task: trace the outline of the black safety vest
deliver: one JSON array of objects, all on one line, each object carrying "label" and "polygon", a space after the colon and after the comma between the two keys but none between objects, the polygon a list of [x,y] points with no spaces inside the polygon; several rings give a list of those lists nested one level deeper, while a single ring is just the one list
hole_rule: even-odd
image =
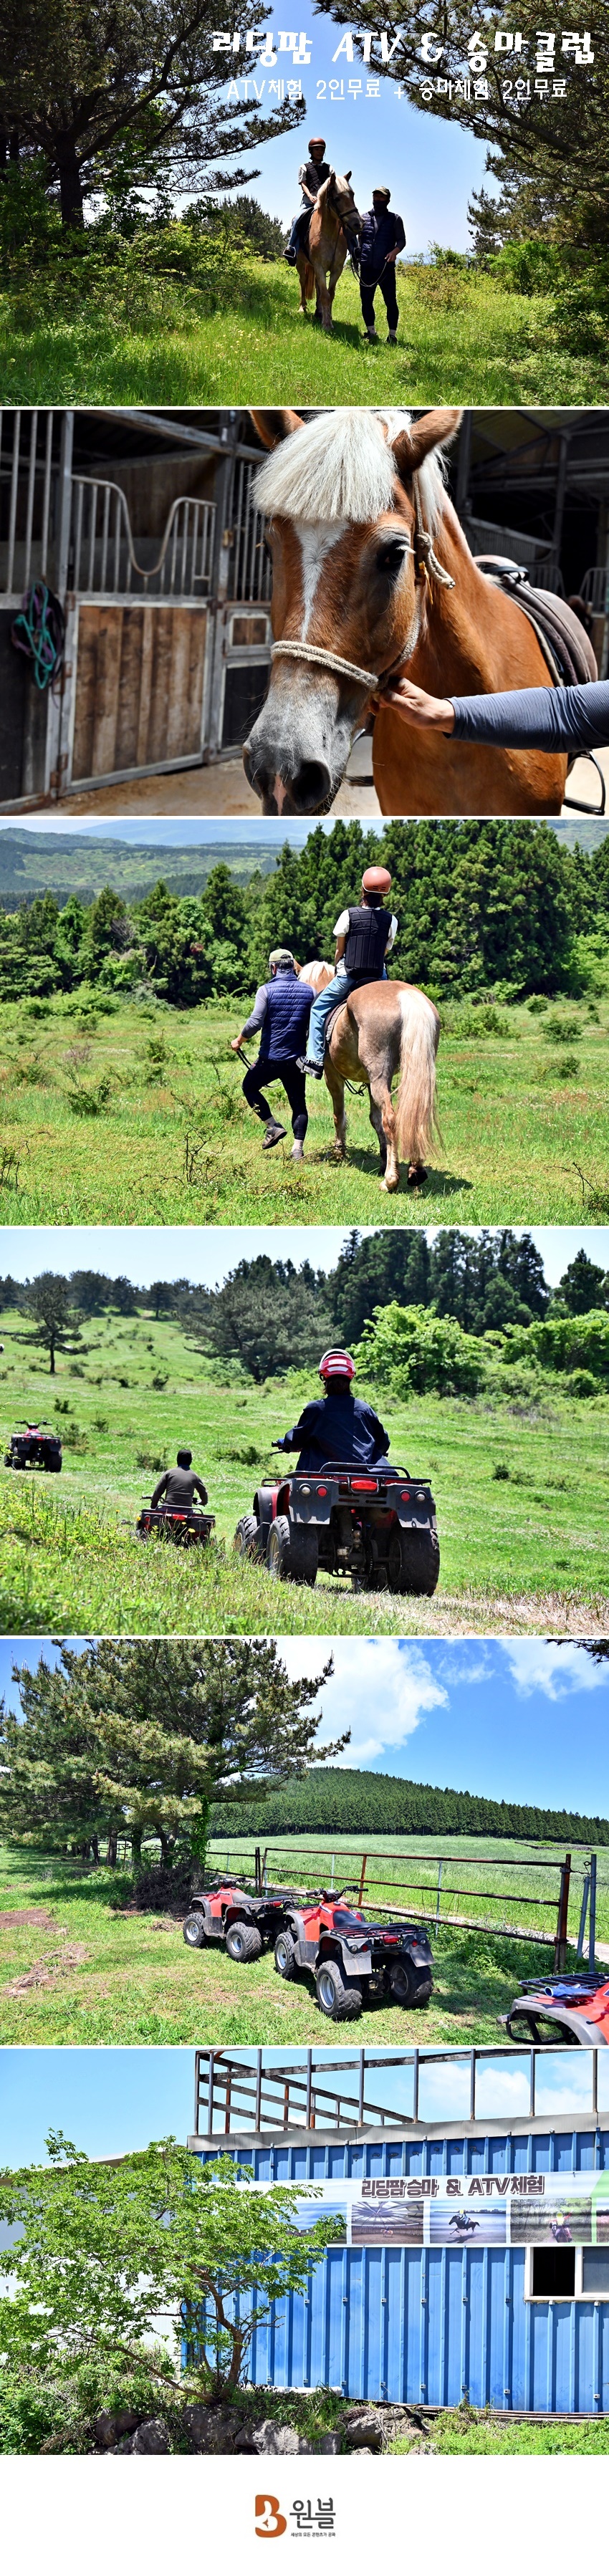
[{"label": "black safety vest", "polygon": [[369,980],[381,980],[392,915],[386,910],[379,907],[371,908],[363,905],[349,908],[349,926],[344,953],[344,963],[348,974],[356,974]]},{"label": "black safety vest", "polygon": [[312,193],[317,193],[319,188],[329,176],[330,165],[324,162],[319,166],[310,161],[305,165],[304,184]]}]

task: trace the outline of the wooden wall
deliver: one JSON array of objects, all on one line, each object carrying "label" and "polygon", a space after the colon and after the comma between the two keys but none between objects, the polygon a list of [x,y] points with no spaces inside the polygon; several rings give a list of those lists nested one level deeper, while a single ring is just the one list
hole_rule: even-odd
[{"label": "wooden wall", "polygon": [[72,783],[195,755],[201,747],[202,699],[207,613],[200,605],[191,608],[141,600],[129,605],[80,605],[76,671]]}]

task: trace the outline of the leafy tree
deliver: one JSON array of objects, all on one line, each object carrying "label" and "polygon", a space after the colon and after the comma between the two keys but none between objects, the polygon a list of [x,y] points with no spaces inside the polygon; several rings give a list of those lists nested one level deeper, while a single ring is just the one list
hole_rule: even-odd
[{"label": "leafy tree", "polygon": [[[95,0],[10,0],[0,0],[0,111],[5,127],[17,130],[24,145],[44,158],[49,180],[59,186],[62,222],[83,227],[83,197],[112,177],[113,159],[130,145],[135,169],[148,179],[153,168],[182,193],[190,193],[226,152],[230,156],[298,125],[305,108],[290,102],[268,119],[258,113],[255,104],[228,106],[219,96],[227,81],[227,57],[212,50],[216,15],[210,0]],[[242,33],[258,21],[254,0],[244,0],[240,21]],[[238,167],[207,183],[232,187],[249,174]]]},{"label": "leafy tree", "polygon": [[252,1262],[241,1261],[217,1291],[206,1294],[192,1318],[191,1330],[209,1352],[235,1362],[260,1385],[267,1377],[293,1367],[296,1359],[300,1366],[315,1365],[331,1337],[332,1323],[324,1273],[316,1273],[306,1260],[297,1271],[292,1261],[275,1262],[267,1255],[258,1255]]},{"label": "leafy tree", "polygon": [[64,1276],[46,1270],[26,1290],[25,1305],[34,1322],[34,1339],[49,1352],[49,1374],[55,1374],[56,1351],[73,1350],[80,1338],[80,1330],[75,1319],[69,1282]]},{"label": "leafy tree", "polygon": [[210,1807],[221,1796],[258,1798],[271,1768],[285,1778],[334,1757],[348,1741],[348,1733],[328,1747],[316,1744],[321,1715],[312,1708],[332,1670],[331,1659],[313,1680],[290,1681],[274,1640],[99,1639],[79,1653],[64,1644],[59,1665],[52,1672],[42,1659],[35,1673],[15,1667],[24,1719],[5,1711],[0,1722],[0,1817],[9,1838],[56,1850],[72,1839],[80,1846],[105,1832],[112,1861],[119,1831],[129,1834],[134,1865],[140,1862],[144,1835],[157,1835],[165,1862],[177,1856],[204,1865]]},{"label": "leafy tree", "polygon": [[[376,1866],[380,1879],[387,1876],[387,1859],[379,1847],[392,1836],[461,1834],[551,1841],[564,1844],[609,1845],[609,1818],[492,1799],[474,1792],[405,1779],[397,1775],[330,1767],[312,1771],[306,1780],[282,1781],[269,1777],[263,1803],[212,1810],[211,1835],[226,1838],[227,1833],[254,1835],[275,1846],[270,1863],[274,1869],[278,1850],[281,1870],[294,1866],[281,1842],[284,1836],[309,1834],[334,1836],[359,1834],[380,1839],[374,1853],[369,1853],[368,1870],[373,1905]],[[595,1644],[588,1649],[600,1659],[609,1655],[609,1643]]]},{"label": "leafy tree", "polygon": [[163,1281],[154,1281],[151,1286],[149,1292],[150,1301],[153,1305],[155,1321],[165,1318],[173,1313],[175,1306],[177,1293],[175,1284]]},{"label": "leafy tree", "polygon": [[556,1292],[557,1297],[571,1315],[581,1315],[593,1309],[606,1308],[609,1303],[609,1277],[602,1267],[591,1260],[581,1247],[562,1276]]},{"label": "leafy tree", "polygon": [[112,1282],[105,1274],[90,1270],[77,1270],[70,1275],[69,1285],[72,1302],[78,1311],[87,1316],[99,1315],[106,1311],[111,1301]]},{"label": "leafy tree", "polygon": [[[87,2367],[101,2369],[113,2383],[118,2359],[128,2370],[142,2363],[158,2382],[160,2398],[175,2395],[214,2397],[239,2385],[253,2332],[271,2321],[277,2304],[292,2294],[303,2297],[328,2245],[344,2238],[344,2222],[335,2216],[315,2217],[315,2186],[276,2185],[264,2193],[251,2188],[252,2172],[222,2154],[205,2163],[167,2137],[117,2163],[93,2163],[59,2132],[48,2137],[49,2164],[4,2173],[0,2181],[0,2215],[17,2234],[11,2245],[11,2293],[0,2298],[0,2341],[5,2367],[17,2378],[53,2385],[61,2374],[68,2385]],[[297,2219],[304,2199],[311,2202],[311,2223],[303,2230]],[[180,2377],[180,2354],[186,2331],[188,2372]]]},{"label": "leafy tree", "polygon": [[484,1355],[481,1342],[465,1332],[452,1316],[440,1317],[430,1310],[414,1306],[402,1308],[393,1300],[383,1309],[376,1308],[373,1318],[366,1324],[356,1355],[361,1372],[378,1387],[389,1387],[397,1396],[410,1391],[473,1395],[478,1391],[484,1376]]}]

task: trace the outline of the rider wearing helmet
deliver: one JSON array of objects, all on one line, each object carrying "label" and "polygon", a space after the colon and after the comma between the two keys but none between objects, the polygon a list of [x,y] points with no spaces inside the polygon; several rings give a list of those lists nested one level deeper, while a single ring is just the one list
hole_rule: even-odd
[{"label": "rider wearing helmet", "polygon": [[289,265],[296,265],[298,254],[306,252],[310,217],[320,187],[330,175],[330,165],[325,162],[325,138],[311,138],[308,145],[308,160],[300,165],[298,175],[301,192],[301,203],[299,211],[293,222],[288,245],[283,254]]},{"label": "rider wearing helmet", "polygon": [[269,982],[258,987],[252,1010],[239,1035],[230,1041],[233,1052],[238,1053],[245,1038],[260,1032],[258,1059],[248,1069],[242,1087],[244,1097],[257,1116],[267,1124],[262,1149],[269,1150],[285,1137],[286,1129],[274,1116],[261,1088],[261,1080],[279,1079],[283,1085],[292,1113],[293,1144],[292,1159],[302,1162],[304,1140],[308,1124],[304,1077],[299,1054],[306,1042],[313,988],[300,979],[296,962],[289,948],[277,948],[269,956]]},{"label": "rider wearing helmet", "polygon": [[204,1506],[207,1501],[207,1490],[197,1474],[192,1471],[192,1453],[190,1449],[182,1448],[178,1451],[176,1467],[163,1473],[151,1497],[151,1507],[162,1505],[163,1509],[188,1508],[192,1507],[196,1493]]},{"label": "rider wearing helmet", "polygon": [[398,926],[397,919],[385,905],[391,888],[391,876],[385,867],[376,865],[368,868],[363,874],[360,905],[346,908],[340,915],[335,926],[335,975],[332,981],[316,999],[311,1014],[307,1054],[302,1060],[302,1070],[318,1079],[323,1075],[326,1025],[330,1012],[346,999],[349,993],[363,984],[379,981],[386,977],[385,959],[393,946]]},{"label": "rider wearing helmet", "polygon": [[298,1450],[297,1471],[314,1472],[323,1464],[336,1463],[343,1465],[359,1464],[371,1467],[386,1461],[390,1438],[373,1409],[351,1392],[356,1366],[350,1353],[333,1349],[325,1352],[318,1368],[324,1391],[324,1396],[306,1405],[295,1427],[275,1446],[285,1451]]}]

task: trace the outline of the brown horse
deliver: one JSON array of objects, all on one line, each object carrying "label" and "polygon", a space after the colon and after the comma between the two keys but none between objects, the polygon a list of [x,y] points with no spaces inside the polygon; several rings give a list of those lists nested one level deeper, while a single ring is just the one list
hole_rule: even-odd
[{"label": "brown horse", "polygon": [[[434,1135],[436,1066],[440,1024],[435,1006],[420,990],[396,979],[358,987],[338,1009],[325,1055],[324,1073],[333,1104],[336,1160],[343,1162],[346,1156],[345,1083],[366,1087],[369,1094],[369,1117],[379,1142],[382,1189],[393,1193],[399,1183],[399,1158],[408,1159],[410,1186],[423,1179]],[[316,962],[301,969],[301,978],[323,991],[332,971]],[[392,1083],[397,1072],[400,1076],[396,1097],[392,1102]]]},{"label": "brown horse", "polygon": [[349,252],[359,244],[362,232],[362,223],[350,184],[351,171],[341,178],[331,168],[328,178],[320,187],[311,214],[307,253],[297,255],[297,267],[300,284],[300,316],[307,318],[307,302],[315,293],[316,303],[313,321],[331,332],[334,294]]},{"label": "brown horse", "polygon": [[[257,500],[266,517],[273,560],[273,658],[268,696],[242,754],[248,778],[267,814],[328,812],[343,777],[354,733],[383,684],[400,669],[435,696],[467,695],[548,684],[548,671],[537,636],[513,598],[499,590],[478,570],[445,489],[441,455],[460,423],[457,409],[432,409],[414,423],[405,411],[329,410],[304,425],[293,410],[258,412],[251,415],[270,454],[257,475]],[[415,731],[387,706],[375,716],[372,772],[382,812],[395,815],[531,815],[561,812],[567,759],[533,750],[515,751]]]}]

